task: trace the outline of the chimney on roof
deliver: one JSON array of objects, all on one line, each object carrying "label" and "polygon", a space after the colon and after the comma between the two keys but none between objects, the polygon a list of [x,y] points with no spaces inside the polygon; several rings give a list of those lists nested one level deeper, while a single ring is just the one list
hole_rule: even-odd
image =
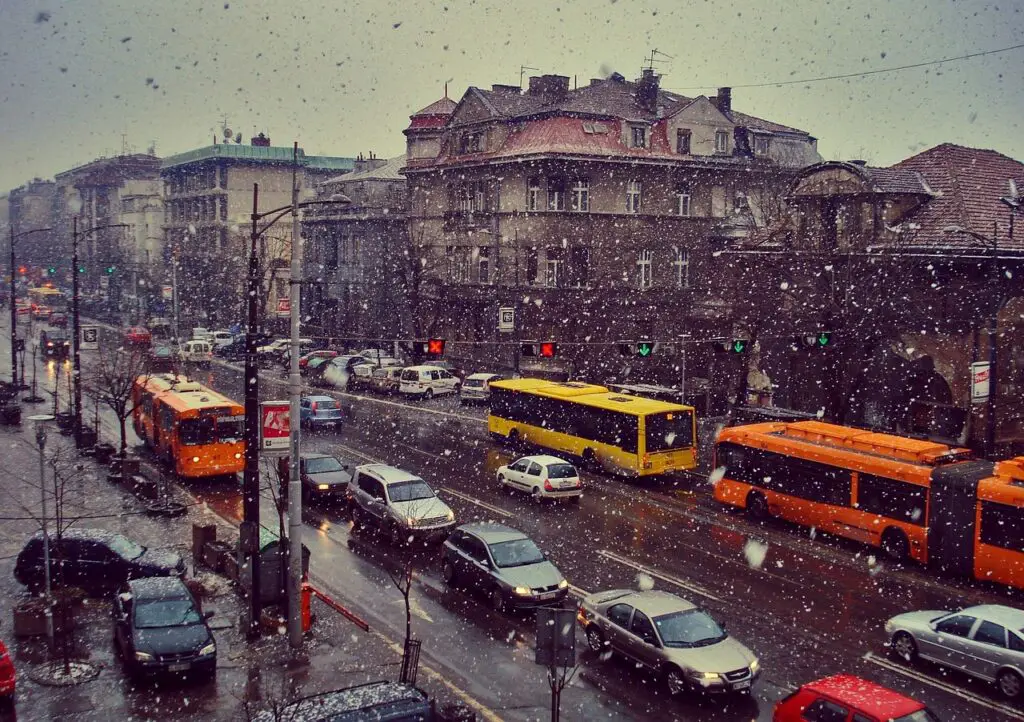
[{"label": "chimney on roof", "polygon": [[258,135],[251,138],[251,146],[260,147],[270,147],[271,141],[269,137],[262,132],[261,131]]},{"label": "chimney on roof", "polygon": [[719,87],[717,93],[715,105],[722,113],[728,115],[731,111],[731,87]]},{"label": "chimney on roof", "polygon": [[656,113],[659,85],[659,76],[657,76],[652,68],[644,68],[641,77],[637,82],[637,102],[642,108],[651,113]]},{"label": "chimney on roof", "polygon": [[569,77],[557,75],[544,75],[539,77],[530,77],[527,94],[535,97],[539,97],[548,102],[553,102],[561,99],[569,92]]},{"label": "chimney on roof", "polygon": [[492,84],[492,92],[519,95],[521,91],[520,87],[516,86],[501,84]]}]

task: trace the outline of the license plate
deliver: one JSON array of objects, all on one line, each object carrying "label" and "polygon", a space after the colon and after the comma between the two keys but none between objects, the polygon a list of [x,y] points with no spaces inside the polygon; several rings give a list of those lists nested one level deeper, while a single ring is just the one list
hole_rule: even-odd
[{"label": "license plate", "polygon": [[187,671],[191,668],[189,663],[179,663],[177,664],[172,664],[168,666],[168,672],[182,672]]},{"label": "license plate", "polygon": [[733,684],[733,689],[738,690],[749,689],[751,686],[751,681],[749,680],[738,682]]},{"label": "license plate", "polygon": [[538,595],[538,598],[543,600],[552,599],[558,596],[558,592],[549,592]]}]

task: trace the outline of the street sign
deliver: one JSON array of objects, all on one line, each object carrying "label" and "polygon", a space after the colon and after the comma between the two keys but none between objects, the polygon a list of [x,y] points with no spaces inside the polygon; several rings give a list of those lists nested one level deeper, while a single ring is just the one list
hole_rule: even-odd
[{"label": "street sign", "polygon": [[515,324],[515,311],[513,307],[499,307],[498,324],[498,332],[513,332]]},{"label": "street sign", "polygon": [[991,378],[989,362],[976,362],[970,364],[971,380],[971,402],[976,404],[985,403],[988,399],[990,392]]},{"label": "street sign", "polygon": [[572,609],[559,609],[540,607],[536,613],[535,664],[551,667],[572,667],[576,664],[575,641],[576,611]]},{"label": "street sign", "polygon": [[162,298],[169,301],[173,299],[173,286],[166,285],[162,287]]},{"label": "street sign", "polygon": [[81,333],[80,346],[81,350],[98,350],[99,342],[99,326],[80,326]]},{"label": "street sign", "polygon": [[289,317],[291,311],[289,298],[279,298],[277,301],[277,317]]},{"label": "street sign", "polygon": [[289,435],[290,431],[289,412],[290,403],[286,401],[267,401],[260,404],[260,448],[263,453],[275,453],[282,452],[287,453],[289,449]]}]

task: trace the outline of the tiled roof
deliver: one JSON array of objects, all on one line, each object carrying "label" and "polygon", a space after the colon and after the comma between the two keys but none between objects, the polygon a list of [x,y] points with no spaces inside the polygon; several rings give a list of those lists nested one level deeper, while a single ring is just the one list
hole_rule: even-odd
[{"label": "tiled roof", "polygon": [[385,164],[373,169],[336,176],[326,180],[319,184],[321,186],[370,180],[394,180],[401,181],[406,178],[399,172],[405,165],[407,155],[403,154],[387,160]]},{"label": "tiled roof", "polygon": [[[978,241],[962,233],[946,233],[942,229],[958,225],[988,238],[993,238],[994,229],[998,228],[998,244],[1001,249],[1024,251],[1024,233],[1016,231],[1014,240],[1007,237],[1010,209],[999,200],[1010,193],[1010,180],[1024,178],[1024,164],[992,150],[974,149],[946,143],[899,162],[891,169],[918,172],[936,196],[900,224],[909,230],[902,243],[913,247],[934,249],[985,250]],[[1017,227],[1024,227],[1024,219],[1018,218]],[[1023,187],[1018,179],[1017,188]]]},{"label": "tiled roof", "polygon": [[931,194],[931,191],[920,174],[911,169],[893,168],[861,167],[861,169],[876,190],[881,193],[892,194]]},{"label": "tiled roof", "polygon": [[439,115],[450,115],[457,106],[457,103],[447,97],[443,97],[415,113],[409,117],[414,118],[418,116]]}]

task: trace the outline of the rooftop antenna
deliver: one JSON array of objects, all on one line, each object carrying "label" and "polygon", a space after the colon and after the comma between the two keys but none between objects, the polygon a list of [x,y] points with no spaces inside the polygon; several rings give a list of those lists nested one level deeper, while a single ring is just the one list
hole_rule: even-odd
[{"label": "rooftop antenna", "polygon": [[645,65],[643,66],[642,70],[649,70],[653,72],[656,63],[662,63],[674,59],[674,57],[662,52],[655,48],[651,50],[650,57],[644,60]]},{"label": "rooftop antenna", "polygon": [[523,79],[526,71],[529,70],[540,72],[540,69],[529,66],[521,65],[520,68],[519,89],[522,90],[523,84]]}]

